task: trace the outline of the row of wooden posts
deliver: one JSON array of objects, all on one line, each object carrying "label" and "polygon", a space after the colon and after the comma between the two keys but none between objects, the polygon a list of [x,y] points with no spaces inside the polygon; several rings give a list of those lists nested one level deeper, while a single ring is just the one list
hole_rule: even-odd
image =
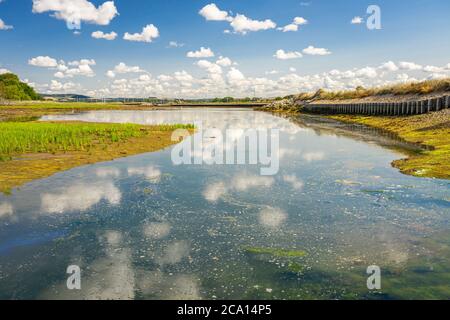
[{"label": "row of wooden posts", "polygon": [[311,104],[304,106],[304,110],[311,113],[330,114],[355,114],[378,115],[389,115],[393,116],[398,115],[411,115],[422,114],[430,112],[442,110],[450,107],[450,96],[443,96],[441,97],[428,99],[424,100],[403,102],[377,103],[366,103],[344,104]]}]

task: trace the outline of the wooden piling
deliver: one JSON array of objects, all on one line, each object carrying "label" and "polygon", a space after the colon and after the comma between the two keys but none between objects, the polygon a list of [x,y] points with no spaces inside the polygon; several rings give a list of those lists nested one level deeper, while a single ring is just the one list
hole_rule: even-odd
[{"label": "wooden piling", "polygon": [[443,98],[441,97],[440,97],[436,99],[436,111],[438,111],[442,109],[443,102],[442,104],[442,102]]},{"label": "wooden piling", "polygon": [[434,98],[404,102],[396,102],[388,103],[384,102],[352,103],[347,104],[343,103],[329,104],[313,104],[304,106],[304,110],[314,113],[323,114],[362,114],[375,116],[375,115],[398,116],[422,114],[429,112],[442,110],[450,107],[450,95]]},{"label": "wooden piling", "polygon": [[432,99],[428,99],[427,113],[428,112],[434,111],[433,110],[433,101]]},{"label": "wooden piling", "polygon": [[420,113],[422,114],[426,113],[426,103],[428,103],[424,100],[420,101],[420,110],[421,108]]}]

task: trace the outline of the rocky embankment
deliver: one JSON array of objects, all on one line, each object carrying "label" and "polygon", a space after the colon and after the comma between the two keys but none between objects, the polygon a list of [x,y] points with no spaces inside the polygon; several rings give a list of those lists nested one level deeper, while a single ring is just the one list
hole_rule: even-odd
[{"label": "rocky embankment", "polygon": [[295,114],[298,113],[301,109],[301,105],[299,105],[295,98],[287,98],[289,99],[276,100],[266,106],[257,108],[257,110],[275,113]]}]

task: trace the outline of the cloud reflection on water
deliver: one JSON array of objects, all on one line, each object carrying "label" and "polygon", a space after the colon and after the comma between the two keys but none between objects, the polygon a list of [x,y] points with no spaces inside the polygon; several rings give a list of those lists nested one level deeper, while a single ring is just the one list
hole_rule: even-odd
[{"label": "cloud reflection on water", "polygon": [[45,193],[41,195],[41,211],[45,213],[63,213],[67,211],[85,211],[101,201],[101,200],[105,200],[112,205],[119,205],[122,197],[121,192],[112,182],[104,181],[96,183],[79,183],[68,187],[64,190],[58,193]]},{"label": "cloud reflection on water", "polygon": [[7,202],[3,202],[5,203],[0,203],[0,219],[5,218],[12,217],[14,213],[13,207],[11,203]]},{"label": "cloud reflection on water", "polygon": [[190,243],[184,239],[180,241],[175,241],[171,243],[165,248],[160,256],[155,259],[161,266],[166,265],[171,265],[179,263],[185,258],[189,257],[190,249]]},{"label": "cloud reflection on water", "polygon": [[95,173],[98,177],[103,178],[109,178],[107,177],[117,178],[119,177],[121,173],[119,169],[114,167],[103,167],[96,169]]},{"label": "cloud reflection on water", "polygon": [[144,224],[143,230],[144,236],[151,239],[162,239],[166,237],[170,234],[171,228],[172,228],[170,224],[166,222],[152,222],[145,225]]},{"label": "cloud reflection on water", "polygon": [[308,152],[304,153],[302,157],[305,161],[310,162],[324,160],[325,156],[325,153],[323,152],[317,151],[319,152]]},{"label": "cloud reflection on water", "polygon": [[228,193],[236,191],[243,192],[253,188],[267,188],[272,186],[274,182],[274,178],[265,176],[252,175],[244,173],[237,175],[229,181],[227,183],[223,182],[219,182],[208,185],[203,192],[203,195],[206,200],[210,202],[215,202],[217,201]]},{"label": "cloud reflection on water", "polygon": [[130,167],[127,169],[128,173],[128,175],[132,176],[136,175],[140,175],[145,177],[156,182],[159,182],[161,178],[162,172],[154,166],[150,165],[151,166],[141,167]]},{"label": "cloud reflection on water", "polygon": [[287,213],[282,210],[278,208],[273,208],[269,207],[264,209],[260,211],[259,216],[259,223],[265,227],[272,228],[277,228],[281,226],[286,221],[288,216]]},{"label": "cloud reflection on water", "polygon": [[[438,186],[438,182],[423,180],[417,182],[418,191],[404,188],[398,192],[377,192],[394,183],[410,184],[410,178],[398,175],[389,166],[391,153],[349,140],[329,141],[327,133],[320,137],[283,119],[257,113],[247,114],[233,111],[209,112],[190,110],[186,112],[150,112],[134,117],[139,121],[166,123],[168,117],[176,123],[204,117],[209,126],[217,126],[222,130],[226,128],[263,126],[280,128],[283,133],[280,154],[285,160],[280,175],[273,177],[252,176],[252,168],[235,167],[230,169],[197,167],[173,167],[165,153],[138,156],[114,161],[96,171],[80,169],[84,192],[90,192],[89,186],[97,185],[97,178],[112,179],[122,191],[124,204],[108,222],[107,228],[128,229],[136,232],[104,231],[105,225],[92,226],[71,214],[83,232],[90,227],[99,235],[99,247],[96,243],[80,242],[88,252],[92,252],[91,260],[82,269],[87,271],[85,280],[91,282],[84,287],[80,298],[127,299],[136,298],[187,299],[211,296],[214,291],[205,284],[211,274],[217,275],[218,283],[237,296],[240,287],[248,283],[234,284],[223,270],[217,271],[215,263],[204,263],[214,255],[225,266],[230,264],[233,272],[249,267],[236,252],[241,245],[313,248],[318,253],[307,263],[333,265],[337,253],[346,258],[352,249],[358,257],[371,247],[377,258],[400,263],[413,254],[406,251],[412,241],[386,237],[383,248],[376,247],[373,235],[380,232],[374,228],[373,220],[380,221],[381,228],[391,225],[388,235],[410,232],[411,224],[422,226],[428,224],[429,231],[413,231],[422,234],[431,232],[440,221],[447,221],[442,206],[435,202],[431,205],[412,203],[411,199],[434,197],[437,190],[442,198],[447,187]],[[58,210],[88,210],[65,198],[78,196],[78,190],[67,191],[63,184],[57,192],[42,188],[38,191],[53,195],[53,201],[67,202]],[[160,170],[173,175],[172,179],[164,179],[155,193],[141,192],[148,184],[144,179],[162,176],[156,172]],[[100,196],[87,197],[92,206],[99,201],[114,203],[103,191]],[[54,180],[73,184],[73,175],[63,173]],[[85,214],[94,216],[106,207],[107,203],[103,203]],[[227,201],[213,206],[197,200],[201,193],[208,202]],[[118,113],[110,119],[129,121],[127,114]],[[15,211],[19,213],[25,210],[13,202]],[[211,135],[207,143],[214,144],[218,139]],[[388,246],[393,242],[402,242],[406,246]],[[377,171],[372,171],[365,163],[376,165]],[[420,209],[415,215],[411,215],[413,205]],[[362,166],[357,166],[349,161],[359,161]],[[341,195],[348,191],[352,193],[351,197]],[[306,180],[308,188],[304,188],[302,179]],[[38,264],[25,259],[25,263]],[[294,208],[301,208],[301,214]],[[249,277],[242,271],[242,277]],[[269,279],[259,278],[262,282]]]},{"label": "cloud reflection on water", "polygon": [[[160,299],[201,299],[199,280],[194,275],[180,273],[175,275],[163,273],[160,269],[150,270],[140,267],[136,267],[131,248],[127,246],[124,233],[116,230],[109,230],[99,235],[98,239],[104,249],[104,256],[95,260],[87,266],[82,266],[81,290],[70,291],[66,287],[66,283],[62,282],[45,290],[39,298],[51,299],[110,300],[127,300],[136,299],[138,294],[144,297],[156,297]],[[190,242],[182,240],[170,242],[155,260],[160,266],[177,264],[190,255]],[[169,224],[159,224],[159,228],[163,225],[167,226]]]},{"label": "cloud reflection on water", "polygon": [[283,181],[290,184],[294,190],[302,190],[304,185],[303,181],[299,180],[296,175],[284,175],[283,177]]}]

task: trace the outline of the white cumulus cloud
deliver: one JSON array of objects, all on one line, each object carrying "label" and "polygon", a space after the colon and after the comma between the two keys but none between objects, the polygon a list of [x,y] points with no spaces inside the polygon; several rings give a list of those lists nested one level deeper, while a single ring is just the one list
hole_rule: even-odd
[{"label": "white cumulus cloud", "polygon": [[294,24],[290,24],[283,27],[284,28],[279,28],[279,30],[282,30],[284,32],[294,32],[298,31],[298,25]]},{"label": "white cumulus cloud", "polygon": [[28,64],[33,66],[40,67],[48,67],[46,68],[52,67],[56,67],[59,65],[58,64],[57,60],[48,56],[40,56],[33,58],[28,61]]},{"label": "white cumulus cloud", "polygon": [[71,78],[75,76],[83,76],[92,77],[96,75],[90,66],[96,65],[96,61],[92,59],[82,59],[78,61],[72,61],[67,64],[62,60],[58,62],[57,60],[51,57],[47,56],[39,56],[28,60],[28,64],[34,66],[47,68],[51,70],[58,70],[54,75],[55,77],[60,79],[65,78]]},{"label": "white cumulus cloud", "polygon": [[387,71],[394,72],[399,70],[399,68],[393,61],[389,61],[384,63],[380,66],[380,69]]},{"label": "white cumulus cloud", "polygon": [[53,92],[67,92],[77,87],[76,83],[70,82],[63,83],[56,80],[51,80],[51,82],[49,86],[49,89]]},{"label": "white cumulus cloud", "polygon": [[304,25],[308,24],[308,20],[304,19],[306,18],[300,17],[295,17],[294,20],[294,24],[299,25]]},{"label": "white cumulus cloud", "polygon": [[80,29],[82,21],[83,22],[100,25],[108,25],[118,13],[117,9],[115,6],[114,1],[108,1],[101,4],[98,8],[92,3],[86,0],[33,0],[33,7],[32,9],[34,13],[39,13],[52,12],[52,15],[58,19],[66,21],[67,25],[70,29]]},{"label": "white cumulus cloud", "polygon": [[159,31],[157,27],[152,24],[149,24],[143,28],[141,33],[137,33],[131,34],[127,32],[124,35],[123,39],[125,40],[139,42],[145,42],[149,43],[153,41],[153,39],[158,38],[159,36]]},{"label": "white cumulus cloud", "polygon": [[0,30],[9,30],[13,29],[13,26],[5,24],[5,23],[1,18],[0,20]]},{"label": "white cumulus cloud", "polygon": [[110,78],[114,78],[116,75],[117,74],[136,73],[145,73],[146,71],[142,69],[138,66],[129,66],[123,62],[120,62],[119,64],[115,66],[113,70],[111,70],[107,71],[106,75]]},{"label": "white cumulus cloud", "polygon": [[[208,21],[225,21],[229,22],[235,33],[245,34],[250,31],[256,31],[272,29],[276,28],[276,24],[272,20],[268,19],[260,21],[249,18],[242,14],[237,14],[233,18],[229,13],[218,8],[216,4],[212,3],[203,7],[199,12],[200,15],[204,17]],[[225,30],[224,33],[231,33],[231,30]]]},{"label": "white cumulus cloud", "polygon": [[62,60],[57,67],[58,71],[54,76],[58,78],[71,78],[75,76],[82,76],[91,77],[95,76],[95,74],[91,67],[92,66],[96,65],[96,61],[92,59],[80,59],[82,60],[71,61],[66,65]]},{"label": "white cumulus cloud", "polygon": [[228,15],[228,12],[220,10],[217,6],[216,4],[212,3],[203,7],[199,12],[199,14],[209,21],[229,21],[233,19]]},{"label": "white cumulus cloud", "polygon": [[237,14],[233,19],[230,25],[234,30],[235,32],[245,34],[250,31],[256,31],[272,29],[276,28],[276,23],[269,19],[262,21],[254,20],[249,18],[242,14]]},{"label": "white cumulus cloud", "polygon": [[418,70],[422,70],[423,67],[420,65],[413,62],[405,62],[403,61],[399,63],[399,65],[400,69],[405,70],[409,70],[413,71]]},{"label": "white cumulus cloud", "polygon": [[376,78],[378,74],[377,73],[376,69],[372,67],[366,67],[361,69],[360,69],[356,71],[356,75],[359,77],[368,78]]},{"label": "white cumulus cloud", "polygon": [[429,65],[428,65],[423,68],[424,73],[425,72],[434,73],[440,73],[445,72],[445,68],[438,67]]},{"label": "white cumulus cloud", "polygon": [[216,61],[216,65],[217,64],[222,67],[228,67],[232,65],[234,63],[231,61],[232,60],[227,57],[220,56],[218,60]]},{"label": "white cumulus cloud", "polygon": [[229,83],[234,84],[243,80],[245,80],[245,76],[243,75],[241,71],[233,67],[232,67],[230,71],[227,74],[227,78],[229,82]]},{"label": "white cumulus cloud", "polygon": [[195,51],[191,51],[187,53],[187,57],[192,58],[205,58],[214,57],[215,55],[213,51],[209,48],[207,48],[201,47],[200,50]]},{"label": "white cumulus cloud", "polygon": [[196,63],[200,68],[205,69],[209,72],[207,73],[216,74],[222,74],[222,69],[218,64],[205,60],[200,60]]},{"label": "white cumulus cloud", "polygon": [[274,56],[274,57],[281,60],[295,59],[303,57],[301,56],[303,55],[299,52],[295,51],[291,52],[287,52],[282,49],[278,49]]},{"label": "white cumulus cloud", "polygon": [[105,33],[101,31],[96,31],[92,33],[91,36],[96,39],[103,39],[111,41],[112,40],[116,39],[117,35],[117,33],[115,32]]},{"label": "white cumulus cloud", "polygon": [[106,74],[107,76],[107,77],[111,78],[115,78],[116,74],[115,75],[114,71],[110,70],[108,70]]},{"label": "white cumulus cloud", "polygon": [[277,29],[280,30],[284,32],[294,32],[298,31],[299,27],[299,26],[308,24],[308,20],[302,17],[295,17],[292,23],[280,28]]},{"label": "white cumulus cloud", "polygon": [[309,55],[322,55],[320,56],[326,55],[330,55],[331,53],[328,49],[322,48],[316,48],[313,46],[309,46],[303,50],[303,53]]}]

